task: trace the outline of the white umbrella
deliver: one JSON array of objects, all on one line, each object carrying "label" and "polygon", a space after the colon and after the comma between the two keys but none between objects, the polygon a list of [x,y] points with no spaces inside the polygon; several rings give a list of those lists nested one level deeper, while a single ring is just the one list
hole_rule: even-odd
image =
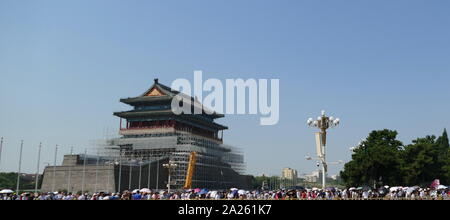
[{"label": "white umbrella", "polygon": [[216,196],[218,192],[217,191],[213,191],[211,192],[210,193],[210,197],[214,198]]},{"label": "white umbrella", "polygon": [[140,190],[140,192],[145,193],[151,193],[151,190],[147,188],[144,188]]},{"label": "white umbrella", "polygon": [[244,190],[239,190],[238,193],[240,195],[245,195],[246,193],[246,191]]},{"label": "white umbrella", "polygon": [[357,189],[355,187],[351,187],[350,189],[349,187],[349,191],[353,191]]},{"label": "white umbrella", "polygon": [[397,189],[402,189],[399,187],[391,187],[390,190],[390,192],[393,192],[399,190]]},{"label": "white umbrella", "polygon": [[440,185],[436,188],[439,190],[446,189],[449,188],[443,185]]},{"label": "white umbrella", "polygon": [[1,190],[0,193],[1,194],[11,194],[15,192],[9,189],[3,189],[5,190]]},{"label": "white umbrella", "polygon": [[134,194],[141,192],[139,190],[139,189],[136,189],[131,192]]},{"label": "white umbrella", "polygon": [[230,191],[237,191],[239,189],[235,188],[231,188]]},{"label": "white umbrella", "polygon": [[407,188],[406,192],[407,190],[407,193],[411,193],[420,188],[421,187],[415,186]]}]

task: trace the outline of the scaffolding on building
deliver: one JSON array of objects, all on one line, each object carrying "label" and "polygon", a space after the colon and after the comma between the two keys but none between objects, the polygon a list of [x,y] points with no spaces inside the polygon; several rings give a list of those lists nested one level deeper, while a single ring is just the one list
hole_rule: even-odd
[{"label": "scaffolding on building", "polygon": [[245,172],[245,167],[244,158],[239,148],[223,144],[219,141],[182,131],[176,131],[174,132],[156,133],[137,135],[125,135],[121,137],[99,140],[97,143],[97,150],[103,161],[114,165],[136,170],[142,168],[161,161],[171,161],[177,164],[177,167],[172,174],[171,186],[178,189],[182,189],[185,184],[189,163],[190,156],[192,152],[197,152],[195,171],[192,180],[192,186],[196,188],[225,189],[231,187],[239,187],[235,184],[242,182],[240,178]]}]

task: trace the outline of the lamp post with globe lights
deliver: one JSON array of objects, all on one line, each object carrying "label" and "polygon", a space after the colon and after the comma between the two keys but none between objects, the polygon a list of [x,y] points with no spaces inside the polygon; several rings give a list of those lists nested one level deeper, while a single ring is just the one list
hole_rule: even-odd
[{"label": "lamp post with globe lights", "polygon": [[179,166],[172,161],[168,161],[170,162],[166,164],[163,164],[163,167],[167,169],[168,169],[168,185],[167,183],[168,192],[170,195],[171,185],[171,175],[174,169],[175,169]]},{"label": "lamp post with globe lights", "polygon": [[327,188],[326,187],[326,180],[327,166],[325,149],[327,138],[326,139],[327,131],[330,128],[336,127],[340,124],[340,120],[339,118],[329,117],[325,114],[325,111],[322,111],[322,114],[315,121],[313,118],[309,118],[307,121],[308,126],[316,128],[317,128],[321,131],[316,133],[316,145],[317,155],[320,160],[322,164],[322,172],[323,170],[322,181],[323,189]]}]

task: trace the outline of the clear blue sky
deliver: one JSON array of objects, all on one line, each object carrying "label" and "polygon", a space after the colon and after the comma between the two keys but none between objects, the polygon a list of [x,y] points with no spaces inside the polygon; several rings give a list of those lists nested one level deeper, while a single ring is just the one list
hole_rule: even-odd
[{"label": "clear blue sky", "polygon": [[[83,0],[63,1],[58,0],[24,1],[0,0],[0,135],[6,138],[2,170],[17,170],[19,141],[25,139],[23,171],[34,173],[38,143],[42,141],[44,146],[42,163],[52,162],[54,144],[61,144],[61,153],[68,153],[71,145],[77,153],[92,145],[92,140],[102,138],[106,132],[118,128],[119,120],[112,115],[112,111],[127,110],[127,106],[119,103],[119,98],[139,95],[149,87],[155,77],[167,84],[180,77],[192,79],[194,70],[204,70],[204,77],[224,78],[280,78],[281,108],[280,122],[277,126],[261,127],[257,116],[228,116],[220,122],[231,127],[224,135],[227,143],[243,148],[250,174],[280,174],[282,167],[292,167],[306,174],[315,169],[315,163],[303,160],[306,154],[314,155],[314,130],[306,126],[306,118],[318,116],[322,108],[342,119],[342,125],[329,133],[328,159],[332,161],[341,160],[348,161],[350,157],[349,147],[354,146],[372,130],[386,128],[399,130],[399,139],[407,143],[413,138],[431,134],[440,135],[445,126],[450,128],[450,12],[450,2],[446,0],[383,0],[369,1],[353,0],[267,1],[261,0],[193,1],[166,0],[156,1]],[[330,171],[335,175],[342,167],[333,166]]]}]

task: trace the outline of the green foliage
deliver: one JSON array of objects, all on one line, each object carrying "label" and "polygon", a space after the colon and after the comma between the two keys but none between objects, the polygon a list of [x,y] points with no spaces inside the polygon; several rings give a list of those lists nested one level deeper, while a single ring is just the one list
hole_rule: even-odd
[{"label": "green foliage", "polygon": [[441,162],[442,160],[444,164],[442,172],[444,173],[444,179],[448,182],[446,183],[450,184],[450,145],[449,140],[446,129],[445,128],[443,135],[436,140],[438,141],[436,141],[439,147],[439,151],[444,155],[443,158],[440,158]]},{"label": "green foliage", "polygon": [[16,188],[17,174],[15,173],[0,173],[0,189],[7,188],[12,189]]},{"label": "green foliage", "polygon": [[435,136],[428,136],[414,140],[412,144],[402,147],[402,143],[396,139],[397,135],[397,131],[383,130],[381,131],[374,131],[370,133],[368,138],[355,150],[351,161],[344,166],[341,176],[347,186],[361,186],[366,185],[370,186],[377,185],[419,185],[424,186],[428,185],[435,179],[440,179],[442,183],[450,184],[450,172],[449,143],[446,130],[437,140]]},{"label": "green foliage", "polygon": [[401,163],[399,156],[401,149],[402,143],[396,139],[397,135],[397,131],[384,130],[376,131],[371,132],[368,138],[355,150],[351,161],[345,165],[344,170],[340,174],[347,186],[362,186],[366,185],[371,186],[375,183],[382,182],[386,184],[392,184],[397,182],[401,179],[401,175],[397,171],[399,170]]},{"label": "green foliage", "polygon": [[[10,189],[15,190],[17,186],[17,173],[0,173],[0,189]],[[25,190],[35,189],[35,183],[34,181],[30,181],[23,178],[21,178],[20,183],[20,189]],[[42,182],[42,178],[40,178],[39,184],[38,186],[39,188]]]},{"label": "green foliage", "polygon": [[448,153],[448,151],[450,147],[450,145],[448,135],[446,130],[445,128],[443,135],[437,139],[436,144],[438,145],[439,149],[445,153]]},{"label": "green foliage", "polygon": [[404,161],[402,169],[402,172],[404,176],[404,183],[407,185],[419,185],[426,186],[435,179],[443,179],[443,173],[442,169],[444,164],[440,157],[440,153],[441,153],[436,144],[436,136],[426,136],[428,137],[418,139],[413,141],[411,145],[406,146],[402,157]]}]

